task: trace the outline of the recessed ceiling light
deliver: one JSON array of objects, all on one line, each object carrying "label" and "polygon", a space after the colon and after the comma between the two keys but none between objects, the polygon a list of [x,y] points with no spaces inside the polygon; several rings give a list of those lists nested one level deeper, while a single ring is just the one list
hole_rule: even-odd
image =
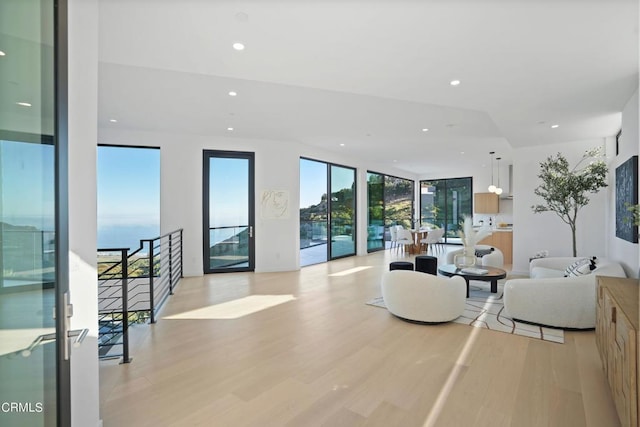
[{"label": "recessed ceiling light", "polygon": [[227,93],[229,94],[228,95],[233,97],[237,96],[237,93],[235,91],[231,91]]},{"label": "recessed ceiling light", "polygon": [[398,161],[394,159],[393,161],[394,163]]},{"label": "recessed ceiling light", "polygon": [[228,127],[227,129],[228,131],[232,131],[235,129],[232,127]]},{"label": "recessed ceiling light", "polygon": [[233,44],[233,48],[236,50],[240,51],[245,49],[245,45],[243,43],[237,42]]},{"label": "recessed ceiling light", "polygon": [[424,128],[423,127],[422,132],[427,132],[430,130],[428,128]]},{"label": "recessed ceiling light", "polygon": [[461,151],[460,154],[463,155],[466,153],[463,151]]},{"label": "recessed ceiling light", "polygon": [[0,51],[0,56],[6,56],[6,53],[4,51]]},{"label": "recessed ceiling light", "polygon": [[346,145],[344,143],[340,143],[340,147],[341,145],[342,147]]},{"label": "recessed ceiling light", "polygon": [[109,121],[113,123],[117,123],[117,119],[110,119]]},{"label": "recessed ceiling light", "polygon": [[31,103],[25,102],[16,102],[17,105],[25,107],[31,107],[32,105]]},{"label": "recessed ceiling light", "polygon": [[557,124],[555,124],[550,127],[554,129],[559,127],[559,125]]},{"label": "recessed ceiling light", "polygon": [[455,86],[460,85],[461,81],[459,80],[452,80],[450,83],[451,86]]}]

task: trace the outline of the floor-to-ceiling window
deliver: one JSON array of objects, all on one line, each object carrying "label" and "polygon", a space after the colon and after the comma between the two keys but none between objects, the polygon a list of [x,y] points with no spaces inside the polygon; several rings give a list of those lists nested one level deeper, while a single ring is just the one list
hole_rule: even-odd
[{"label": "floor-to-ceiling window", "polygon": [[329,202],[330,226],[330,235],[331,241],[330,258],[333,259],[356,254],[355,226],[355,216],[356,206],[355,191],[356,185],[355,181],[356,177],[355,169],[336,165],[330,165],[330,178],[331,196]]},{"label": "floor-to-ceiling window", "polygon": [[348,167],[310,159],[300,158],[300,261],[302,266],[325,262],[329,259],[333,259],[356,254],[356,169]]},{"label": "floor-to-ceiling window", "polygon": [[[69,363],[65,341],[61,337],[66,336],[64,298],[68,291],[68,254],[66,140],[66,43],[66,2],[51,0],[0,1],[0,91],[2,103],[0,112],[0,427],[70,425],[70,400]],[[56,13],[64,19],[55,20]]]},{"label": "floor-to-ceiling window", "polygon": [[434,228],[445,228],[445,242],[450,243],[460,243],[458,232],[465,216],[472,216],[472,177],[459,178],[427,180],[420,181],[420,217],[422,225]]},{"label": "floor-to-ceiling window", "polygon": [[414,181],[406,179],[387,175],[385,178],[385,221],[387,226],[394,225],[401,225],[405,228],[412,228],[413,224],[414,192]]},{"label": "floor-to-ceiling window", "polygon": [[413,213],[414,209],[414,181],[406,179],[368,171],[367,176],[368,226],[367,235],[369,252],[385,249],[387,243],[390,239],[389,227],[393,225],[400,225],[408,229],[415,225]]},{"label": "floor-to-ceiling window", "polygon": [[372,172],[367,172],[367,199],[368,205],[367,209],[368,215],[367,242],[367,250],[370,252],[378,250],[385,249],[385,211],[384,186],[385,182],[384,175]]},{"label": "floor-to-ceiling window", "polygon": [[97,240],[98,248],[129,248],[133,251],[139,247],[141,239],[151,239],[160,236],[160,149],[154,148],[115,146],[102,145],[97,148],[97,219],[98,231]]},{"label": "floor-to-ceiling window", "polygon": [[328,239],[328,207],[327,194],[328,180],[326,163],[302,158],[300,162],[300,208],[299,212],[300,218],[300,261],[302,266],[326,262],[328,255],[327,245]]}]

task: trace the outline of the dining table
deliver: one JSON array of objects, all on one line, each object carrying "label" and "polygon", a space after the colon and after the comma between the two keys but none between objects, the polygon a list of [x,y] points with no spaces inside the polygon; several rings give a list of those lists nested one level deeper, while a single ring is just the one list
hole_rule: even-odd
[{"label": "dining table", "polygon": [[428,234],[429,229],[411,229],[410,231],[412,236],[413,244],[409,248],[409,254],[417,254],[421,253],[421,245],[420,241],[426,238]]}]

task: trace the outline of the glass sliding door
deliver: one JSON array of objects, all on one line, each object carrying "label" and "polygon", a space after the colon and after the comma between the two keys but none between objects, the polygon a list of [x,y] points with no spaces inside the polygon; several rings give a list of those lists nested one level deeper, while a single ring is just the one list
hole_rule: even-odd
[{"label": "glass sliding door", "polygon": [[54,14],[66,14],[66,2],[50,0],[1,1],[0,48],[0,90],[2,102],[0,117],[0,415],[0,427],[70,425],[70,399],[69,362],[61,336],[65,333],[62,297],[68,290],[68,258],[66,162],[66,107],[57,96],[66,92],[66,46],[60,46],[57,58],[55,47],[58,34],[67,32],[63,24],[55,23]]},{"label": "glass sliding door", "polygon": [[458,232],[465,216],[472,216],[472,178],[467,177],[465,178],[459,178],[432,180],[420,182],[421,187],[420,208],[422,224],[435,228],[445,228],[445,242],[450,243],[460,243]]},{"label": "glass sliding door", "polygon": [[443,194],[437,191],[439,180],[435,180],[431,181],[420,181],[420,204],[421,208],[420,212],[421,225],[431,228],[444,228],[444,221],[442,216],[444,203],[438,197],[439,195],[442,199]]},{"label": "glass sliding door", "polygon": [[301,266],[303,266],[326,262],[328,258],[328,208],[327,195],[328,179],[326,163],[302,158],[300,162],[300,260]]},{"label": "glass sliding door", "polygon": [[447,229],[445,233],[445,241],[449,243],[461,243],[458,232],[461,230],[465,215],[466,216],[472,217],[472,189],[471,178],[455,178],[446,180],[446,219]]},{"label": "glass sliding door", "polygon": [[368,228],[367,233],[368,239],[367,246],[368,252],[385,249],[390,238],[389,227],[399,225],[407,229],[411,228],[415,225],[413,216],[414,202],[414,181],[406,179],[368,171],[367,176]]},{"label": "glass sliding door", "polygon": [[239,271],[253,271],[255,263],[254,258],[254,154],[252,153],[204,150],[203,178],[204,262],[204,273]]},{"label": "glass sliding door", "polygon": [[330,227],[331,244],[330,249],[330,258],[333,259],[356,254],[355,237],[355,220],[356,202],[355,198],[356,190],[356,169],[334,165],[330,165],[330,193],[331,195],[329,203]]},{"label": "glass sliding door", "polygon": [[414,181],[391,176],[385,176],[385,220],[387,227],[393,225],[400,225],[407,229],[411,229],[413,225],[414,189]]},{"label": "glass sliding door", "polygon": [[384,197],[384,185],[385,179],[384,175],[371,172],[367,172],[367,179],[368,222],[367,237],[367,250],[370,252],[385,249],[385,220]]},{"label": "glass sliding door", "polygon": [[[0,374],[2,381],[0,388],[0,402],[33,402],[39,412],[14,412],[0,411],[0,425],[31,426],[55,425],[56,413],[56,340],[37,341],[43,336],[55,337],[56,329],[53,313],[55,303],[56,265],[55,261],[54,158],[54,145],[25,142],[23,137],[23,141],[0,140],[0,240],[2,247],[0,258]],[[39,344],[31,350],[27,351],[33,343]]]},{"label": "glass sliding door", "polygon": [[300,163],[300,262],[302,266],[325,262],[330,259],[335,259],[356,254],[356,170],[352,168],[309,159],[301,158]]}]

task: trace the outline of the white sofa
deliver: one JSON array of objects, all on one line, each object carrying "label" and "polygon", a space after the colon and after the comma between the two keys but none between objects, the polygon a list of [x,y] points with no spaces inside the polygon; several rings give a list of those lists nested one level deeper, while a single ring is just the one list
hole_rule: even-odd
[{"label": "white sofa", "polygon": [[597,259],[596,268],[588,274],[579,276],[564,277],[567,267],[581,258],[577,257],[548,257],[530,261],[530,279],[511,279],[506,282],[504,288],[504,308],[506,316],[519,320],[556,327],[582,329],[594,328],[596,323],[596,290],[597,276],[604,276],[627,277],[620,263],[602,259]]},{"label": "white sofa", "polygon": [[[489,266],[493,267],[502,268],[504,264],[504,256],[500,249],[493,247],[493,251],[481,257],[477,257],[477,265]],[[454,264],[454,259],[455,255],[464,253],[462,248],[451,251],[446,254],[446,264]],[[475,248],[477,250],[487,250],[492,248],[492,246],[486,245],[476,245]]]},{"label": "white sofa", "polygon": [[381,287],[382,295],[389,312],[401,318],[413,321],[428,322],[444,322],[452,320],[458,317],[464,312],[466,297],[466,282],[462,277],[456,276],[449,278],[414,271],[402,270],[386,271],[382,276]]}]

